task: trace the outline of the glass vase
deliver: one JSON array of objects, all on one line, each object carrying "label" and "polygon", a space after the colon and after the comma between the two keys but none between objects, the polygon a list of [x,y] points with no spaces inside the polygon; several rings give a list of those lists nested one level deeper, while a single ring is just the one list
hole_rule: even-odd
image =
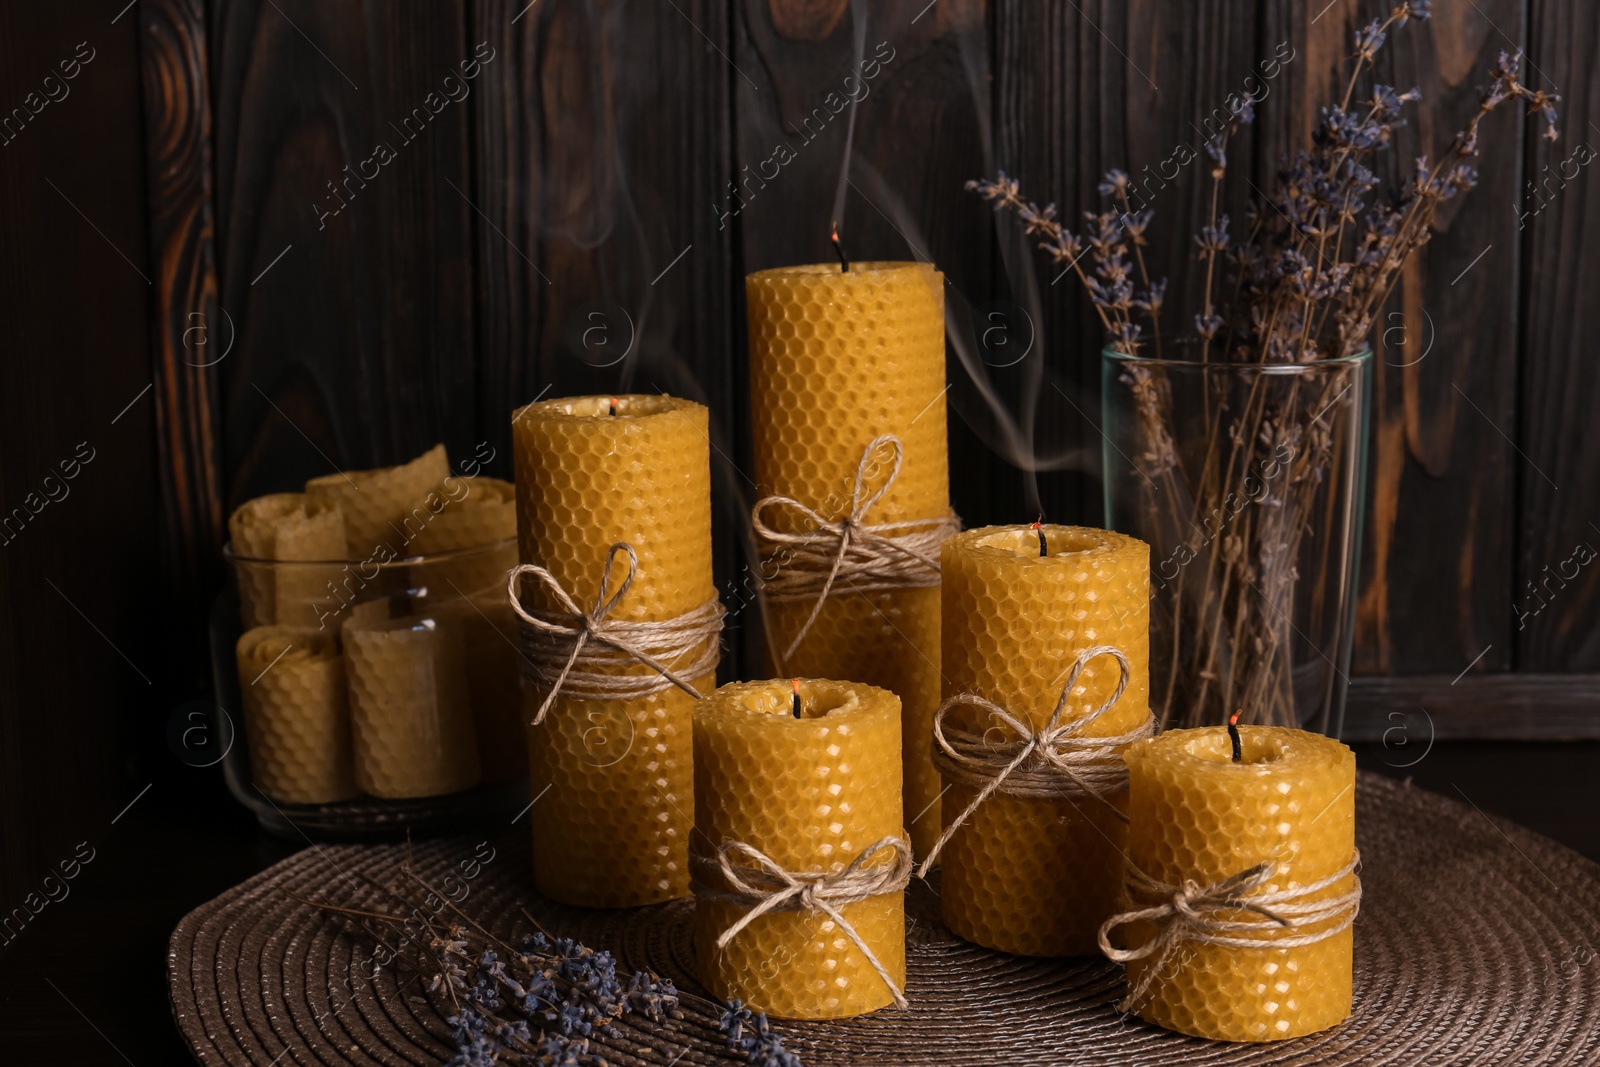
[{"label": "glass vase", "polygon": [[1151,546],[1151,706],[1162,728],[1216,725],[1240,709],[1242,722],[1291,726],[1339,735],[1348,686],[1364,503],[1372,366],[1371,353],[1301,364],[1212,363],[1139,357],[1108,351],[1102,354],[1103,465],[1107,526],[1146,540]]}]

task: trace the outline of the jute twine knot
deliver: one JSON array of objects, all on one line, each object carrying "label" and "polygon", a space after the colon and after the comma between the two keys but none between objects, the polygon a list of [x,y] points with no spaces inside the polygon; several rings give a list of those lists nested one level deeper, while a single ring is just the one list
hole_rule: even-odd
[{"label": "jute twine knot", "polygon": [[[509,571],[507,588],[512,607],[518,617],[523,649],[523,678],[551,688],[531,723],[539,725],[558,696],[579,700],[629,700],[649,696],[674,686],[699,699],[703,695],[688,681],[714,672],[720,660],[720,636],[725,608],[716,596],[682,615],[661,621],[624,621],[608,617],[629,591],[638,568],[638,554],[632,545],[619,542],[609,548],[594,607],[585,613],[547,569],[526,563]],[[520,585],[526,575],[540,580],[564,611],[525,610],[520,601]],[[627,557],[628,569],[615,591],[608,594],[613,566],[620,552]],[[650,674],[620,670],[635,661],[651,669]]]},{"label": "jute twine knot", "polygon": [[[1291,948],[1315,944],[1350,928],[1358,913],[1362,892],[1358,875],[1348,892],[1316,900],[1305,899],[1356,873],[1361,857],[1357,849],[1348,863],[1328,877],[1280,891],[1259,892],[1273,877],[1277,863],[1266,861],[1214,884],[1202,886],[1187,878],[1178,886],[1163,883],[1129,865],[1126,872],[1126,886],[1132,903],[1146,905],[1111,917],[1099,928],[1098,939],[1102,953],[1119,964],[1156,956],[1118,1007],[1128,1011],[1142,1001],[1171,951],[1184,942],[1238,949]],[[1108,935],[1119,926],[1142,921],[1154,922],[1157,932],[1141,946],[1128,949],[1113,948]],[[1317,926],[1329,924],[1303,933],[1275,937],[1275,931]]]},{"label": "jute twine knot", "polygon": [[[970,803],[946,828],[917,871],[924,878],[947,842],[982,803],[997,792],[1032,798],[1090,798],[1103,805],[1124,823],[1128,818],[1109,797],[1128,789],[1128,773],[1120,748],[1154,734],[1153,716],[1128,733],[1114,736],[1082,736],[1082,732],[1111,710],[1129,685],[1131,668],[1126,656],[1118,647],[1102,645],[1084,649],[1077,657],[1065,681],[1053,713],[1042,729],[1035,730],[1029,717],[1014,714],[977,694],[958,695],[945,700],[934,713],[932,761],[947,783],[956,782],[979,790]],[[1112,696],[1087,716],[1066,722],[1061,721],[1070,697],[1089,661],[1106,654],[1115,658],[1121,674]],[[993,729],[982,731],[945,726],[945,717],[952,708],[963,705],[979,708],[1016,736],[1014,741],[994,741],[989,736]]]},{"label": "jute twine knot", "polygon": [[[813,626],[836,581],[847,581],[852,592],[863,593],[938,585],[940,574],[938,546],[961,526],[953,511],[936,518],[877,524],[866,523],[867,512],[880,501],[897,479],[903,462],[903,445],[895,435],[881,435],[866,445],[855,473],[849,513],[833,521],[794,498],[778,495],[763,497],[751,511],[752,530],[762,562],[762,592],[776,600],[815,600],[811,612],[783,654],[784,660],[793,655]],[[811,527],[800,534],[780,531],[766,521],[765,512],[778,506],[797,512]],[[888,475],[877,489],[868,493],[867,483],[876,454],[883,448],[891,449],[892,460]]]},{"label": "jute twine knot", "polygon": [[[904,837],[888,836],[868,845],[847,866],[835,873],[788,871],[761,851],[744,842],[727,841],[711,856],[692,850],[691,863],[695,877],[693,891],[698,898],[726,901],[748,909],[716,939],[716,946],[722,950],[750,923],[769,912],[804,911],[825,913],[864,956],[889,989],[898,1008],[909,1006],[898,984],[852,924],[843,915],[840,908],[869,898],[903,891],[909,883],[912,866],[911,845]],[[869,861],[885,850],[893,850],[893,862],[868,865]]]}]

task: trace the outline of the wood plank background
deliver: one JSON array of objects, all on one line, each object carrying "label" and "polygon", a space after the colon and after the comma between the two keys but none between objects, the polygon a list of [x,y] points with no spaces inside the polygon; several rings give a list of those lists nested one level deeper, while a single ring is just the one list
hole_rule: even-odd
[{"label": "wood plank background", "polygon": [[[1079,294],[961,185],[1000,167],[1071,214],[1099,203],[1093,186],[1110,166],[1137,173],[1203,141],[1198,122],[1234,92],[1267,85],[1259,123],[1233,146],[1234,169],[1258,189],[1270,184],[1281,153],[1305,140],[1373,3],[1209,0],[992,0],[685,0],[666,3],[491,0],[338,8],[302,0],[212,0],[204,16],[216,216],[216,291],[238,340],[215,374],[218,497],[229,505],[336,467],[396,462],[443,438],[458,455],[483,440],[505,453],[507,413],[537,395],[627,389],[676,391],[708,402],[714,411],[720,579],[736,601],[748,561],[738,533],[754,487],[748,473],[741,274],[767,265],[823,259],[838,202],[853,256],[932,258],[946,273],[957,325],[951,339],[953,496],[969,524],[1032,518],[1099,522],[1096,328]],[[1382,322],[1356,667],[1363,674],[1463,678],[1429,698],[1448,706],[1480,675],[1518,670],[1579,674],[1600,671],[1599,584],[1589,572],[1551,581],[1579,544],[1600,544],[1600,447],[1579,432],[1599,384],[1583,343],[1598,311],[1585,303],[1594,180],[1583,170],[1537,215],[1525,217],[1527,181],[1596,133],[1584,72],[1600,47],[1598,19],[1576,2],[1440,0],[1432,21],[1398,32],[1378,68],[1383,79],[1423,88],[1424,104],[1401,133],[1396,161],[1439,148],[1475,107],[1475,88],[1500,49],[1530,48],[1530,80],[1566,93],[1565,137],[1550,147],[1513,111],[1490,121],[1479,189],[1447,210]],[[1197,281],[1188,238],[1205,208],[1204,168],[1194,163],[1155,198],[1152,257],[1179,308]],[[474,53],[483,59],[469,93],[406,141],[395,126]],[[1029,356],[1014,364],[980,340],[997,309]],[[181,559],[204,558],[216,549],[216,523],[183,526]],[[380,141],[397,155],[368,183],[346,178]],[[859,94],[860,106],[830,115],[829,93]],[[1249,189],[1235,182],[1233,212],[1240,218]],[[793,152],[768,178],[778,144]]]},{"label": "wood plank background", "polygon": [[[219,583],[223,516],[242,499],[340,468],[399,462],[442,439],[460,457],[487,441],[506,475],[509,411],[540,394],[661,389],[701,399],[713,408],[718,572],[739,651],[757,647],[743,526],[751,497],[741,276],[763,266],[828,258],[827,226],[838,210],[853,257],[932,258],[949,278],[953,501],[969,524],[1032,519],[1100,523],[1097,330],[1080,294],[961,185],[1001,167],[1070,215],[1096,205],[1100,173],[1116,165],[1136,174],[1202,142],[1198,124],[1232,92],[1268,83],[1259,121],[1233,148],[1234,173],[1265,189],[1282,151],[1303,141],[1360,24],[1388,5],[1374,0],[374,0],[67,0],[0,7],[0,108],[16,105],[82,40],[97,50],[71,91],[0,146],[0,210],[6,218],[0,310],[18,346],[0,364],[0,497],[9,515],[83,439],[99,451],[65,502],[48,506],[0,556],[0,637],[0,805],[21,820],[0,846],[0,884],[12,899],[132,800],[128,764],[171,763],[162,734],[169,713],[207,688],[204,617]],[[1511,111],[1489,122],[1480,188],[1449,210],[1382,321],[1356,665],[1347,732],[1506,738],[1600,737],[1600,568],[1578,562],[1600,545],[1600,441],[1590,429],[1600,378],[1591,350],[1600,329],[1600,179],[1573,152],[1600,142],[1600,15],[1587,0],[1435,0],[1433,21],[1399,32],[1380,65],[1382,76],[1427,97],[1401,135],[1399,158],[1441,147],[1474,107],[1474,89],[1500,49],[1527,48],[1531,82],[1564,93],[1561,141],[1549,145]],[[1196,281],[1188,243],[1204,205],[1204,173],[1193,163],[1154,199],[1153,258],[1179,308]],[[859,107],[831,115],[828,94],[859,95]],[[61,755],[44,778],[33,767],[42,751]],[[763,179],[780,143],[794,156]],[[362,172],[382,144],[394,157]]]}]

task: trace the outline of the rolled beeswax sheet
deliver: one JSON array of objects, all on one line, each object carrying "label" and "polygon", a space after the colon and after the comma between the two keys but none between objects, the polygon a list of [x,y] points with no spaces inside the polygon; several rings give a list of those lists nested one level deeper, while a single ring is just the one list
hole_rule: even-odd
[{"label": "rolled beeswax sheet", "polygon": [[[343,512],[336,506],[316,501],[301,493],[279,493],[253,499],[236,509],[228,521],[240,592],[242,621],[246,628],[272,624],[314,626],[330,602],[329,582],[338,574],[338,567],[321,564],[342,559],[346,551]],[[276,568],[262,561],[314,561]]]},{"label": "rolled beeswax sheet", "polygon": [[348,799],[356,795],[344,665],[335,636],[323,631],[265,625],[245,632],[235,646],[252,778],[258,790],[279,803],[318,804]]},{"label": "rolled beeswax sheet", "polygon": [[[861,261],[842,273],[836,263],[757,271],[746,278],[755,472],[760,493],[794,498],[831,521],[850,514],[853,481],[864,450],[879,435],[895,435],[904,448],[901,472],[863,521],[881,523],[940,518],[949,512],[943,275],[926,263]],[[938,588],[914,588],[853,594],[847,582],[834,586],[816,621],[792,656],[781,657],[810,616],[814,601],[768,601],[764,607],[774,674],[853,679],[888,689],[901,697],[904,719],[903,779],[910,832],[920,855],[940,834],[940,781],[929,756],[932,716],[940,701],[940,618]],[[769,513],[774,523],[798,523],[784,508]],[[868,479],[873,490],[884,482],[886,462]],[[763,575],[784,564],[781,558],[763,563]]]},{"label": "rolled beeswax sheet", "polygon": [[424,797],[460,791],[480,781],[477,726],[472,708],[461,628],[442,618],[412,616],[394,619],[376,618],[378,611],[357,609],[341,628],[347,663],[357,782],[365,792],[381,797]]},{"label": "rolled beeswax sheet", "polygon": [[[609,617],[632,620],[669,620],[699,607],[717,595],[712,575],[708,412],[704,406],[665,395],[563,398],[528,405],[513,416],[520,561],[544,567],[584,611],[592,609],[612,544],[627,541],[638,555],[634,581]],[[567,903],[619,907],[659,902],[689,893],[687,846],[693,823],[692,710],[694,698],[673,686],[644,698],[621,700],[557,699],[540,725],[528,728],[530,787],[536,795],[549,788],[532,815],[536,880],[540,892]],[[530,580],[522,586],[525,607],[548,611],[560,608],[544,585]],[[525,686],[528,721],[548,696],[547,687]],[[704,694],[714,688],[714,676],[689,680]],[[632,675],[653,673],[648,666],[635,663],[621,669]]]},{"label": "rolled beeswax sheet", "polygon": [[305,492],[316,500],[338,505],[344,512],[348,557],[359,561],[375,557],[383,547],[400,556],[415,554],[408,547],[417,530],[425,528],[434,514],[428,499],[450,474],[445,448],[441,443],[410,462],[400,466],[330,474],[308,481]]}]

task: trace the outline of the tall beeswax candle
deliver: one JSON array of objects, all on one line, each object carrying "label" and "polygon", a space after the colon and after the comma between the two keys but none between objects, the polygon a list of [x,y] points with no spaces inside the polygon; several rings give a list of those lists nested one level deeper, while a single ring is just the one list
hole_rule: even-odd
[{"label": "tall beeswax candle", "polygon": [[[1352,938],[1353,892],[1355,762],[1352,751],[1331,738],[1280,727],[1241,726],[1241,760],[1235,763],[1224,727],[1172,731],[1129,747],[1125,754],[1130,776],[1128,858],[1133,868],[1167,887],[1214,886],[1264,863],[1270,872],[1254,891],[1264,906],[1299,922],[1287,928],[1238,908],[1210,913],[1219,921],[1255,920],[1258,930],[1222,930],[1221,935],[1262,940],[1262,948],[1242,948],[1185,940],[1127,964],[1129,989],[1144,991],[1127,1005],[1143,1019],[1172,1030],[1213,1040],[1272,1041],[1315,1033],[1344,1021],[1352,1009]],[[1128,923],[1120,931],[1130,947],[1148,944],[1158,931],[1149,921]],[[1307,939],[1330,930],[1330,936],[1293,947],[1271,948],[1274,941]],[[1331,879],[1330,884],[1299,896],[1294,890]],[[1131,909],[1154,903],[1135,895]],[[1319,917],[1318,901],[1332,913]]]},{"label": "tall beeswax candle", "polygon": [[[892,484],[864,518],[874,524],[945,518],[949,511],[942,274],[926,263],[862,261],[843,273],[834,263],[765,270],[746,277],[755,475],[762,494],[793,498],[831,522],[850,515],[853,481],[864,450],[879,435],[895,435],[903,446],[903,466]],[[764,609],[774,673],[850,679],[886,688],[901,697],[904,717],[904,794],[913,842],[920,855],[940,834],[939,779],[929,756],[932,716],[940,700],[939,599],[937,585],[855,594],[846,581],[835,584],[819,615],[793,654],[784,654],[805,625],[815,600],[769,600]],[[797,533],[807,528],[799,516],[776,509],[767,518]],[[763,562],[763,578],[769,578],[785,564],[782,552]],[[875,489],[885,479],[881,462],[870,481]]]},{"label": "tall beeswax candle", "polygon": [[253,783],[262,793],[281,803],[317,804],[349,799],[357,793],[353,769],[350,722],[346,701],[346,678],[337,643],[331,634],[315,630],[268,626],[248,630],[237,642],[236,654]]},{"label": "tall beeswax candle", "polygon": [[[639,560],[629,591],[608,615],[613,619],[665,621],[698,607],[716,596],[712,574],[708,412],[704,406],[666,396],[566,398],[528,405],[513,416],[520,560],[545,568],[585,611],[594,603],[612,544],[632,544]],[[687,844],[693,824],[692,696],[669,687],[644,698],[585,701],[559,696],[541,723],[528,729],[531,787],[536,794],[550,786],[533,812],[535,881],[541,893],[566,903],[624,908],[667,900],[688,894]],[[521,588],[526,607],[551,612],[559,607],[546,587],[528,580]],[[539,685],[526,687],[525,714],[529,721],[550,692]],[[714,674],[688,680],[703,693],[714,687]],[[638,663],[624,669],[630,674],[651,674],[650,668]]]},{"label": "tall beeswax candle", "polygon": [[[840,872],[874,843],[904,834],[900,771],[900,701],[890,692],[864,685],[826,681],[800,681],[801,718],[795,718],[790,680],[729,684],[694,707],[696,852],[739,842],[754,848],[789,873]],[[750,909],[716,895],[726,886],[714,874],[697,887],[695,938],[699,977],[717,1000],[739,998],[753,1008],[784,1018],[821,1019],[859,1015],[891,1004],[895,996],[861,950],[830,916],[815,910],[775,910],[754,918],[720,949],[715,942]],[[905,982],[904,889],[842,905],[839,911],[902,990]],[[890,865],[895,854],[883,848],[866,863]]]},{"label": "tall beeswax candle", "polygon": [[[1148,720],[1148,545],[1109,531],[1047,525],[1038,530],[1021,526],[972,529],[945,541],[942,554],[944,695],[975,694],[1028,721],[1036,731],[1048,724],[1078,653],[1100,644],[1120,649],[1131,665],[1129,684],[1121,699],[1083,731],[1084,736],[1113,737],[1129,733]],[[999,794],[990,795],[957,828],[942,852],[941,914],[951,932],[989,948],[1032,957],[1095,953],[1098,926],[1112,911],[1120,885],[1125,825],[1097,801]],[[1120,678],[1119,664],[1110,655],[1089,659],[1061,717],[1063,722],[1083,719],[1111,697]],[[945,721],[980,734],[994,726],[1008,740],[1017,740],[976,707],[956,705]],[[947,824],[968,808],[979,790],[952,781],[942,807]],[[1039,533],[1043,532],[1047,554],[1040,556]]]}]

